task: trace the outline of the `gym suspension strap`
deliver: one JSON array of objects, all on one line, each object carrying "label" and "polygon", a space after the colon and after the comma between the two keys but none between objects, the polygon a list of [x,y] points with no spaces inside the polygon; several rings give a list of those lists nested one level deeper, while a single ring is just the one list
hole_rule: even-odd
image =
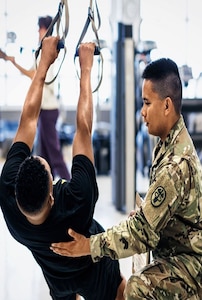
[{"label": "gym suspension strap", "polygon": [[[56,25],[56,31],[58,36],[60,35],[59,33],[60,25],[62,29],[62,36],[59,41],[57,47],[58,50],[63,49],[64,49],[64,55],[60,65],[58,71],[52,80],[48,82],[46,82],[44,83],[48,85],[54,82],[58,75],[65,58],[66,52],[65,39],[68,33],[69,29],[69,12],[67,0],[61,0],[59,4],[57,13],[53,19],[46,32],[42,39],[38,48],[35,52],[35,56],[36,66],[37,68],[37,59],[41,50],[42,46],[43,39],[51,35],[52,32],[55,25]],[[64,7],[65,9],[64,17],[65,19],[65,28],[63,29],[62,21],[63,9]]]},{"label": "gym suspension strap", "polygon": [[[99,67],[101,67],[101,69],[99,81],[97,86],[93,92],[93,93],[97,91],[99,88],[101,84],[103,75],[103,57],[101,52],[100,41],[98,35],[98,31],[101,25],[101,20],[98,7],[97,2],[96,0],[90,0],[89,6],[88,9],[88,15],[84,26],[80,37],[76,47],[74,58],[74,64],[76,60],[76,58],[79,54],[79,47],[83,40],[84,36],[85,36],[87,31],[90,24],[91,22],[92,29],[95,35],[96,40],[95,41],[96,47],[95,45],[95,50],[94,55],[98,55],[100,56],[99,60],[100,59]],[[98,24],[96,28],[95,21],[94,10],[94,6],[95,6]],[[80,79],[79,73],[77,69],[76,68],[76,72],[79,79]]]}]

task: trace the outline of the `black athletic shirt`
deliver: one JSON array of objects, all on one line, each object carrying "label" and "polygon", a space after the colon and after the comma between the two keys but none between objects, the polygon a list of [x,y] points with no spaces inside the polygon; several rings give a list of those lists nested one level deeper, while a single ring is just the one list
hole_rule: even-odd
[{"label": "black athletic shirt", "polygon": [[[59,299],[56,297],[64,297],[64,299],[71,299],[66,295],[78,292],[81,295],[85,295],[85,290],[89,288],[83,286],[84,280],[91,275],[96,282],[96,277],[103,277],[103,281],[107,281],[107,274],[104,274],[106,269],[105,263],[109,269],[109,276],[113,274],[113,268],[115,267],[116,271],[112,280],[116,282],[113,291],[113,296],[110,298],[98,296],[99,288],[103,289],[101,284],[91,286],[88,282],[91,292],[85,299],[114,299],[115,291],[120,281],[119,269],[116,262],[107,258],[98,264],[93,263],[91,257],[87,256],[79,258],[70,258],[57,255],[52,252],[49,248],[52,242],[67,241],[71,240],[66,231],[70,227],[87,236],[103,231],[103,227],[93,219],[95,205],[98,198],[98,189],[94,167],[90,160],[83,155],[78,155],[73,158],[72,167],[72,179],[68,182],[62,179],[58,180],[53,186],[54,204],[49,216],[43,224],[39,225],[31,225],[20,211],[17,206],[14,194],[15,178],[20,165],[26,157],[30,156],[30,151],[27,145],[21,142],[17,142],[12,145],[3,168],[0,183],[0,203],[4,217],[11,235],[19,242],[27,247],[32,253],[37,262],[41,267],[47,282],[50,288],[50,292],[54,299]],[[95,286],[95,290],[96,294],[93,296],[92,286]],[[105,282],[105,288],[107,288],[107,282]],[[103,290],[100,291],[103,295]]]}]

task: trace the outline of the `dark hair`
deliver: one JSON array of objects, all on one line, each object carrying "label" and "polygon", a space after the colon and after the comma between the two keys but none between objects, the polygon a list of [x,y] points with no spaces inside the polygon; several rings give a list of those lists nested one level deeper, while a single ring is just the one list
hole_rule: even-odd
[{"label": "dark hair", "polygon": [[49,176],[47,171],[44,165],[40,162],[39,158],[31,156],[25,159],[22,164],[21,164],[16,177],[16,183],[15,187],[16,197],[19,205],[25,212],[29,213],[34,214],[40,211],[44,204],[49,191]]},{"label": "dark hair", "polygon": [[155,61],[150,62],[145,68],[143,72],[142,77],[144,79],[151,80],[153,84],[154,92],[158,93],[161,99],[162,98],[163,99],[167,97],[170,97],[172,101],[175,108],[176,114],[180,114],[181,110],[182,100],[182,84],[178,68],[175,62],[168,58],[162,58]]},{"label": "dark hair", "polygon": [[[48,28],[50,25],[52,21],[52,17],[48,15],[47,16],[41,17],[38,18],[38,24],[39,28],[43,28],[48,29]],[[50,35],[52,35],[53,29],[53,27],[51,32],[50,30]]]}]

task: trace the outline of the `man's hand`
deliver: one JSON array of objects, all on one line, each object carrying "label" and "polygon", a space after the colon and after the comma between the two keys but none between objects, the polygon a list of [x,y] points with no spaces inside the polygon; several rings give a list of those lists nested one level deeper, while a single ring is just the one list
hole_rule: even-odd
[{"label": "man's hand", "polygon": [[95,43],[90,42],[88,43],[81,43],[79,47],[79,59],[81,70],[81,71],[85,70],[89,70],[89,72],[92,68],[94,55]]},{"label": "man's hand", "polygon": [[55,37],[52,36],[44,38],[44,39],[42,43],[41,58],[39,64],[40,67],[40,64],[45,64],[49,67],[55,60],[58,56],[58,52],[59,52],[57,48],[58,40],[59,42],[59,37]]},{"label": "man's hand", "polygon": [[70,242],[64,242],[56,243],[52,243],[50,249],[57,254],[64,256],[75,257],[77,257],[89,255],[91,254],[90,249],[90,239],[85,237],[85,236],[78,233],[71,229],[70,230],[69,228],[68,233],[72,238],[73,236],[74,241]]},{"label": "man's hand", "polygon": [[12,61],[10,62],[15,63],[15,57],[13,56],[9,56],[4,52],[0,49],[0,59],[4,59],[6,61]]},{"label": "man's hand", "polygon": [[7,61],[9,61],[13,63],[14,65],[15,63],[15,57],[14,56],[10,56],[6,55],[4,59]]}]

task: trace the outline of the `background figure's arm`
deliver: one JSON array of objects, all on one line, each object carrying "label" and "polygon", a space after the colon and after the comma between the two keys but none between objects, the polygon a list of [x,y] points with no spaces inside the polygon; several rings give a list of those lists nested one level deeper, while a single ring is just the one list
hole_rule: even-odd
[{"label": "background figure's arm", "polygon": [[79,59],[81,72],[80,85],[80,92],[77,109],[77,125],[76,132],[74,137],[73,146],[73,156],[80,154],[86,155],[94,164],[94,159],[92,141],[92,135],[91,137],[92,132],[93,110],[92,90],[91,85],[91,73],[93,62],[94,53],[95,45],[94,43],[85,43],[80,45],[79,50]]},{"label": "background figure's arm", "polygon": [[41,105],[43,88],[46,75],[50,65],[54,62],[58,55],[57,45],[59,38],[57,37],[49,37],[44,39],[42,47],[42,53],[40,61],[38,67],[27,94],[21,115],[19,126],[15,137],[14,142],[20,141],[25,143],[32,149],[35,137],[37,126],[38,119]]},{"label": "background figure's arm", "polygon": [[8,61],[12,62],[15,67],[24,75],[30,78],[31,79],[33,78],[35,73],[35,69],[31,68],[33,69],[26,69],[24,68],[15,61],[15,57],[13,56],[9,56],[5,54],[4,58],[7,62]]}]

